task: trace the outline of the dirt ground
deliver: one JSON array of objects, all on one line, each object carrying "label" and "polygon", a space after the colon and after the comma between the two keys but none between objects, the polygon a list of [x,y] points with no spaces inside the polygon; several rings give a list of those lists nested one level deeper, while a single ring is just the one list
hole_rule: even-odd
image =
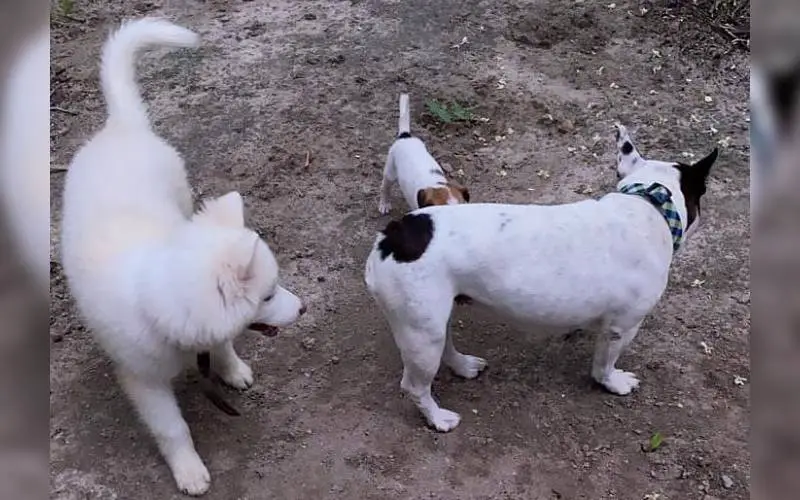
[{"label": "dirt ground", "polygon": [[[226,395],[244,414],[236,419],[217,411],[200,393],[191,373],[175,384],[195,442],[213,477],[209,499],[749,499],[749,321],[748,56],[685,14],[644,3],[561,0],[366,1],[77,0],[68,17],[54,15],[52,106],[52,160],[62,168],[105,118],[97,81],[99,47],[110,28],[124,17],[162,13],[201,33],[205,44],[199,50],[145,55],[138,72],[157,130],[183,153],[198,197],[238,190],[246,197],[248,223],[266,237],[281,262],[285,282],[309,303],[309,312],[300,323],[272,339],[244,335],[237,344],[257,375],[253,389]],[[599,196],[614,186],[612,124],[619,120],[634,129],[638,146],[646,156],[679,160],[696,159],[718,145],[721,150],[704,204],[703,228],[675,261],[668,291],[619,365],[641,376],[641,389],[627,397],[612,396],[595,387],[588,376],[594,339],[588,334],[526,332],[477,307],[457,307],[454,327],[461,350],[489,359],[489,370],[475,381],[463,381],[443,369],[433,387],[445,407],[462,413],[463,423],[449,435],[427,429],[414,406],[399,394],[401,362],[384,321],[364,289],[363,264],[375,234],[389,219],[376,211],[384,155],[395,134],[398,92],[412,93],[413,129],[452,174],[470,187],[474,202],[557,203]],[[113,378],[111,366],[80,321],[58,264],[58,224],[63,173],[51,174],[53,234],[50,333],[50,498],[155,499],[180,498],[166,465]],[[455,100],[475,107],[476,121],[443,125],[424,111],[428,99]],[[647,454],[641,447],[658,431],[665,444]],[[406,208],[396,191],[394,217]]]}]

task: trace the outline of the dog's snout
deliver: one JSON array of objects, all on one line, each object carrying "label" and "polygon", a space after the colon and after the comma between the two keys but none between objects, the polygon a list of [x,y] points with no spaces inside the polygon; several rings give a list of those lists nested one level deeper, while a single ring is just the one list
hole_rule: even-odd
[{"label": "dog's snout", "polygon": [[304,315],[307,311],[307,307],[304,303],[300,308],[299,310],[299,314],[300,316]]}]

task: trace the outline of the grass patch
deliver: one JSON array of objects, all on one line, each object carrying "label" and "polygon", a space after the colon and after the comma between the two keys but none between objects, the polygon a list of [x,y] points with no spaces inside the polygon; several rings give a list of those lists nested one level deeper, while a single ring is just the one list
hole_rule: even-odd
[{"label": "grass patch", "polygon": [[471,107],[466,106],[457,102],[447,103],[434,99],[426,101],[426,108],[429,114],[438,122],[442,124],[449,124],[462,122],[470,122],[474,120],[475,116]]}]

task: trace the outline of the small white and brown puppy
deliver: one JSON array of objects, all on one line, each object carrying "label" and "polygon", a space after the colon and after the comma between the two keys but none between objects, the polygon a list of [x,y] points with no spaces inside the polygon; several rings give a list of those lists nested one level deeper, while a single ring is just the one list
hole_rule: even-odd
[{"label": "small white and brown puppy", "polygon": [[423,141],[410,134],[410,105],[409,94],[400,94],[399,107],[398,134],[388,153],[382,180],[379,204],[379,212],[386,215],[391,210],[390,193],[391,184],[397,182],[406,201],[412,210],[429,206],[468,203],[470,198],[468,189],[451,179],[447,178],[442,168],[428,151]]},{"label": "small white and brown puppy", "polygon": [[248,328],[267,332],[294,323],[305,309],[299,298],[279,284],[279,266],[267,243],[245,225],[242,198],[236,191],[206,202],[195,214],[183,160],[178,152],[154,132],[135,81],[135,58],[142,49],[153,46],[194,47],[200,42],[195,33],[165,20],[147,18],[125,23],[105,43],[99,77],[109,113],[103,128],[76,153],[67,173],[64,191],[61,249],[64,272],[80,313],[96,340],[114,361],[118,379],[140,417],[151,432],[181,491],[196,496],[209,490],[210,474],[195,448],[190,431],[181,413],[170,383],[200,352],[227,384],[243,390],[253,383],[253,371],[234,351],[233,340]]},{"label": "small white and brown puppy", "polygon": [[426,207],[389,223],[377,238],[366,263],[365,283],[388,321],[404,365],[400,389],[411,397],[430,425],[442,432],[456,428],[461,416],[438,406],[431,393],[431,383],[442,361],[461,377],[473,378],[488,365],[484,359],[460,353],[455,347],[448,327],[455,296],[466,296],[523,325],[565,328],[600,326],[591,375],[610,392],[624,396],[640,384],[636,375],[615,367],[619,356],[636,335],[642,322],[663,295],[674,253],[698,224],[701,198],[706,190],[706,179],[717,155],[717,150],[693,165],[647,160],[639,154],[624,127],[619,127],[617,136],[619,189],[598,199],[558,205],[465,204],[448,207]]}]

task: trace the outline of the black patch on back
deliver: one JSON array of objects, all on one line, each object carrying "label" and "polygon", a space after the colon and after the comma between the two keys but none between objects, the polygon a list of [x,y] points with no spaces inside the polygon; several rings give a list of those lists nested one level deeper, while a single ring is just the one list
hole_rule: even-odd
[{"label": "black patch on back", "polygon": [[502,232],[508,224],[512,219],[504,212],[503,212],[499,214],[499,215],[501,219],[499,229]]},{"label": "black patch on back", "polygon": [[716,147],[710,154],[693,165],[689,165],[678,163],[674,166],[680,171],[680,187],[685,200],[687,212],[687,220],[684,231],[690,227],[699,215],[701,211],[700,206],[700,199],[706,192],[706,183],[711,167],[717,159],[718,151]]},{"label": "black patch on back", "polygon": [[413,137],[411,133],[409,132],[401,132],[397,137],[397,139],[402,139],[411,138]]},{"label": "black patch on back", "polygon": [[621,151],[624,155],[628,155],[632,153],[634,149],[633,145],[628,141],[627,141],[621,146]]},{"label": "black patch on back", "polygon": [[434,226],[431,216],[425,213],[417,214],[411,213],[398,220],[391,221],[382,232],[385,237],[379,242],[378,247],[382,261],[391,255],[398,263],[408,263],[413,262],[420,258],[426,251],[434,233]]}]

